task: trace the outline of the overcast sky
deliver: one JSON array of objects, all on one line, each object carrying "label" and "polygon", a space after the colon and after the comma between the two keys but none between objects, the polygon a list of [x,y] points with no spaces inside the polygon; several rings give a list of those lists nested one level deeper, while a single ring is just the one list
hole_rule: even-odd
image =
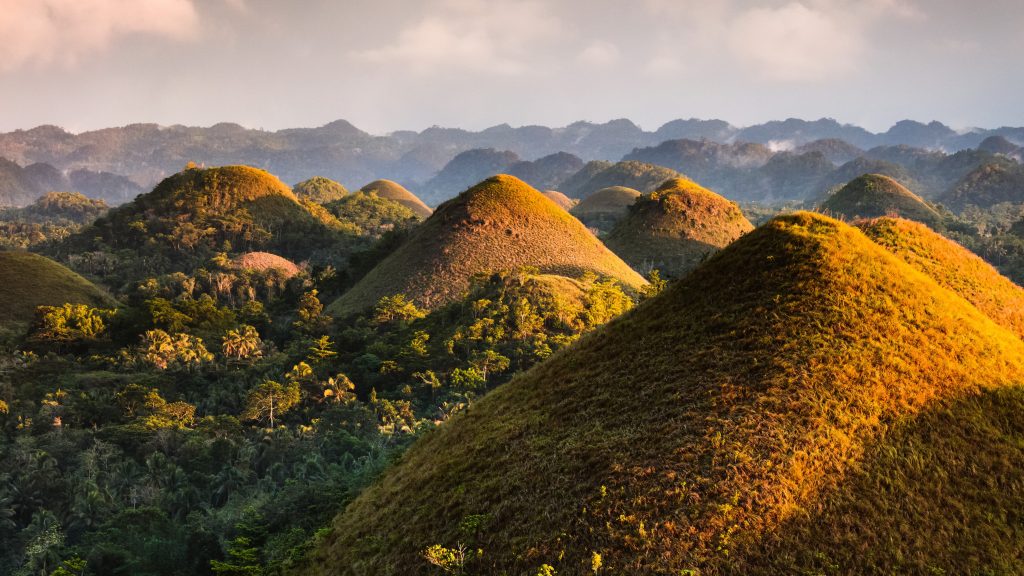
[{"label": "overcast sky", "polygon": [[1024,125],[1024,3],[1019,0],[213,0],[0,0],[0,131],[53,123],[74,131],[139,122],[203,125],[229,120],[252,128],[314,127],[342,117],[373,133],[440,125],[477,129],[500,123],[562,125],[578,120],[604,121],[627,116],[648,130],[674,118],[721,118],[741,126],[772,119],[829,117],[879,130],[902,118],[943,121],[955,127]]}]

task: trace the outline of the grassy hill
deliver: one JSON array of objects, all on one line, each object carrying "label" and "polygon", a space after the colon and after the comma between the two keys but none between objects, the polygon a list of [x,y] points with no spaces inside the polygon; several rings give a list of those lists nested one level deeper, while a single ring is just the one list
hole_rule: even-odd
[{"label": "grassy hill", "polygon": [[[620,186],[632,188],[642,192],[652,191],[668,179],[680,177],[680,173],[672,169],[637,161],[622,161],[606,167],[598,171],[585,181],[576,183],[576,177],[571,178],[574,182],[563,184],[560,188],[564,193],[571,197],[584,199],[588,196],[602,189],[615,186]],[[588,169],[589,164],[583,168]]]},{"label": "grassy hill", "polygon": [[960,295],[999,324],[1024,338],[1024,289],[1000,274],[996,269],[969,250],[933,231],[923,224],[895,218],[880,218],[860,223],[859,228],[871,239],[928,276],[944,287]]},{"label": "grassy hill", "polygon": [[651,194],[642,196],[629,208],[628,215],[617,223],[605,240],[607,246],[635,269],[644,273],[656,268],[666,277],[682,277],[710,255],[754,228],[736,204],[690,180],[678,178],[666,182]]},{"label": "grassy hill", "polygon": [[607,231],[628,214],[630,206],[641,196],[640,192],[634,189],[622,186],[612,186],[598,191],[581,200],[570,212],[586,225],[601,231]]},{"label": "grassy hill", "polygon": [[1006,202],[1019,203],[1024,202],[1024,166],[1005,159],[999,159],[981,166],[967,175],[942,197],[942,202],[955,210],[961,210],[970,205],[987,208],[997,204]]},{"label": "grassy hill", "polygon": [[342,198],[348,194],[348,190],[341,184],[331,179],[319,176],[315,176],[311,178],[298,183],[292,188],[294,194],[299,198],[305,199],[318,204],[325,204]]},{"label": "grassy hill", "polygon": [[66,303],[83,304],[98,307],[114,306],[114,300],[102,290],[76,273],[45,257],[27,252],[0,251],[0,326],[9,327],[13,323],[19,324],[32,321],[37,306],[58,306]]},{"label": "grassy hill", "polygon": [[194,260],[202,260],[217,252],[266,250],[299,260],[308,258],[311,253],[335,240],[343,227],[326,209],[307,200],[300,201],[287,186],[274,176],[262,170],[244,166],[227,166],[207,169],[191,168],[165,179],[151,191],[110,212],[67,240],[57,251],[62,254],[101,250],[126,250],[150,252],[167,261],[170,268],[186,266]]},{"label": "grassy hill", "polygon": [[897,216],[926,223],[933,226],[941,223],[942,217],[938,211],[921,198],[890,177],[878,174],[866,174],[852,180],[822,203],[820,208],[823,212],[848,220],[860,218],[874,218],[884,216]]},{"label": "grassy hill", "polygon": [[375,193],[379,196],[386,199],[393,200],[405,206],[411,210],[421,219],[426,219],[431,215],[432,211],[424,202],[407,189],[396,182],[390,180],[382,179],[371,182],[359,190],[365,193]]},{"label": "grassy hill", "polygon": [[237,256],[231,260],[231,267],[246,271],[264,272],[270,270],[277,270],[283,277],[291,277],[299,273],[300,268],[294,263],[289,260],[268,252],[248,252]]},{"label": "grassy hill", "polygon": [[546,563],[560,575],[607,574],[765,574],[1020,573],[1024,568],[1019,512],[1024,504],[1024,429],[1016,415],[1024,405],[1024,342],[954,294],[848,225],[814,213],[780,216],[730,245],[661,294],[473,404],[470,411],[425,436],[338,517],[304,574],[437,574],[424,556],[429,547],[466,548],[466,573],[537,574]]},{"label": "grassy hill", "polygon": [[543,192],[543,195],[565,210],[568,211],[572,209],[577,203],[561,192],[554,190],[548,190]]},{"label": "grassy hill", "polygon": [[333,313],[342,315],[361,311],[373,305],[383,296],[404,294],[421,306],[432,308],[455,299],[464,292],[474,274],[488,271],[511,270],[526,266],[537,267],[541,272],[572,277],[591,272],[620,279],[627,287],[638,287],[645,283],[641,277],[607,249],[574,218],[530,186],[515,177],[500,175],[484,181],[444,204],[398,248],[329,308]]}]

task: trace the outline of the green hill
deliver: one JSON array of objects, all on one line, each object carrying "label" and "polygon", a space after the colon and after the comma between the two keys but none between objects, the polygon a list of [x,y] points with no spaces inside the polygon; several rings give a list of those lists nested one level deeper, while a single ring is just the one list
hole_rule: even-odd
[{"label": "green hill", "polygon": [[318,204],[325,204],[342,198],[348,194],[348,190],[341,184],[333,180],[320,176],[316,176],[298,183],[292,188],[293,192],[298,198],[305,199]]},{"label": "green hill", "polygon": [[148,266],[159,265],[161,270],[186,269],[193,264],[207,260],[217,252],[252,251],[270,251],[295,260],[303,260],[338,238],[344,228],[325,208],[306,200],[300,201],[285,184],[268,172],[246,166],[226,166],[206,169],[190,168],[165,179],[151,191],[113,210],[64,242],[55,252],[62,255],[100,250],[111,251],[126,250],[152,258]]},{"label": "green hill", "polygon": [[472,276],[481,272],[518,269],[525,266],[536,267],[543,273],[573,277],[589,272],[615,277],[628,287],[635,288],[646,283],[641,277],[607,249],[574,218],[530,186],[515,177],[500,175],[486,180],[440,206],[430,218],[416,229],[406,241],[329,308],[333,313],[342,315],[364,311],[384,296],[403,294],[421,306],[432,308],[458,298],[466,289]]},{"label": "green hill", "polygon": [[570,212],[587,226],[602,231],[607,231],[628,214],[629,208],[641,195],[639,191],[622,186],[612,186],[598,191],[581,200]]},{"label": "green hill", "polygon": [[364,186],[360,191],[366,193],[375,193],[380,197],[398,202],[411,210],[421,219],[426,219],[431,215],[432,211],[429,207],[410,191],[396,182],[390,180],[381,179],[372,182]]},{"label": "green hill", "polygon": [[113,299],[98,287],[60,264],[42,256],[26,252],[0,251],[0,326],[7,327],[32,321],[37,306],[59,306],[66,303],[85,304],[96,307],[111,307],[115,305]]},{"label": "green hill", "polygon": [[884,216],[896,216],[925,223],[934,226],[940,224],[942,220],[941,214],[924,200],[890,177],[878,174],[866,174],[852,180],[822,203],[820,207],[820,211],[848,220],[863,218],[874,218]]},{"label": "green hill", "polygon": [[922,272],[929,276],[940,285],[960,295],[999,324],[1024,338],[1024,289],[1003,276],[992,266],[970,251],[919,223],[896,218],[879,218],[859,224],[859,228],[871,239]]},{"label": "green hill", "polygon": [[982,165],[968,174],[942,197],[942,203],[956,210],[961,210],[971,205],[983,208],[988,208],[999,203],[1024,203],[1024,167],[1011,160],[999,159]]},{"label": "green hill", "polygon": [[465,413],[422,438],[388,471],[340,514],[304,574],[436,574],[426,557],[447,561],[444,550],[466,549],[464,573],[519,574],[556,573],[560,575],[607,574],[908,574],[1021,573],[1024,542],[1017,511],[1024,507],[1024,430],[1017,416],[1024,404],[1024,343],[964,300],[868,239],[858,229],[817,214],[801,213],[778,217],[736,241],[658,296],[478,401]]},{"label": "green hill", "polygon": [[[576,176],[559,188],[570,197],[583,199],[596,192],[605,188],[616,186],[621,186],[635,189],[641,192],[648,192],[652,191],[668,179],[680,177],[680,173],[674,170],[660,166],[637,161],[621,161],[601,169],[584,181],[578,182]],[[582,170],[588,170],[589,164]]]},{"label": "green hill", "polygon": [[629,208],[628,215],[617,223],[605,240],[605,244],[631,266],[643,274],[657,268],[666,278],[682,277],[712,254],[754,228],[736,204],[690,180],[678,178],[666,182],[651,194],[642,196]]}]

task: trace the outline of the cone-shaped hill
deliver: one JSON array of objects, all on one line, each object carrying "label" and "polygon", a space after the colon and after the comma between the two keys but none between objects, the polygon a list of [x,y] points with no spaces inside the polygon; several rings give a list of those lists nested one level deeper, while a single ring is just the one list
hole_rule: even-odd
[{"label": "cone-shaped hill", "polygon": [[622,186],[613,186],[597,191],[581,201],[570,212],[587,226],[602,231],[607,231],[628,214],[629,208],[641,195],[639,191]]},{"label": "cone-shaped hill", "polygon": [[0,326],[8,327],[13,323],[26,323],[32,320],[37,306],[59,306],[66,303],[90,305],[96,307],[114,307],[115,301],[101,289],[81,276],[58,263],[37,254],[13,251],[0,251]]},{"label": "cone-shaped hill", "polygon": [[305,199],[318,204],[325,204],[342,198],[348,194],[348,190],[341,184],[328,178],[320,176],[314,176],[314,177],[298,183],[292,189],[295,195],[299,198]]},{"label": "cone-shaped hill", "polygon": [[[571,197],[584,199],[590,195],[602,189],[615,186],[622,186],[636,189],[642,192],[651,192],[668,179],[682,176],[679,172],[665,167],[638,161],[629,160],[618,162],[597,172],[587,180],[569,187],[563,183],[562,190]],[[575,175],[571,180],[576,181]]]},{"label": "cone-shaped hill", "polygon": [[657,268],[665,277],[677,278],[689,272],[711,254],[726,246],[754,228],[736,204],[690,180],[678,178],[666,182],[651,194],[642,196],[630,207],[628,215],[617,224],[605,240],[607,246],[641,274]]},{"label": "cone-shaped hill", "polygon": [[151,191],[112,211],[75,235],[69,237],[57,251],[62,254],[108,248],[157,251],[170,263],[204,257],[219,251],[242,251],[265,250],[300,260],[335,238],[342,225],[322,207],[307,200],[300,201],[286,184],[264,170],[243,166],[225,166],[206,169],[190,168],[165,179]]},{"label": "cone-shaped hill", "polygon": [[474,403],[471,410],[421,438],[395,465],[345,509],[306,570],[307,574],[431,574],[424,552],[432,546],[468,548],[466,573],[535,574],[546,563],[560,575],[607,574],[994,573],[1020,573],[1023,540],[1016,511],[1024,505],[1024,431],[1017,416],[1024,403],[1024,343],[964,300],[870,240],[855,227],[817,214],[801,213],[778,217],[736,241],[656,297]]},{"label": "cone-shaped hill", "polygon": [[371,182],[359,190],[365,193],[376,193],[378,196],[395,201],[409,208],[421,219],[426,219],[432,214],[432,210],[414,194],[404,187],[396,182],[390,180],[382,179]]},{"label": "cone-shaped hill", "polygon": [[300,269],[297,265],[289,260],[274,254],[266,252],[249,252],[239,255],[231,260],[231,267],[244,271],[261,272],[265,272],[271,270],[277,270],[279,274],[287,278],[294,276],[299,273]]},{"label": "cone-shaped hill", "polygon": [[897,218],[879,218],[860,223],[859,228],[870,238],[917,269],[929,276],[940,285],[960,295],[999,324],[1024,338],[1024,289],[1002,275],[992,266],[970,251],[919,223]]},{"label": "cone-shaped hill", "polygon": [[432,308],[458,298],[466,289],[472,276],[480,272],[516,269],[525,266],[538,268],[541,272],[573,277],[592,272],[618,279],[628,288],[640,287],[645,281],[602,244],[574,218],[527,184],[512,176],[500,175],[485,180],[444,204],[400,246],[330,307],[333,313],[343,315],[362,311],[372,306],[382,297],[402,293],[421,306]]},{"label": "cone-shaped hill", "polygon": [[550,190],[543,192],[543,195],[568,212],[575,204],[575,202],[564,194],[555,190]]},{"label": "cone-shaped hill", "polygon": [[878,174],[866,174],[852,180],[822,203],[820,209],[829,214],[849,220],[860,218],[874,218],[884,216],[896,216],[933,225],[941,223],[942,217],[940,213],[921,198],[892,178]]}]

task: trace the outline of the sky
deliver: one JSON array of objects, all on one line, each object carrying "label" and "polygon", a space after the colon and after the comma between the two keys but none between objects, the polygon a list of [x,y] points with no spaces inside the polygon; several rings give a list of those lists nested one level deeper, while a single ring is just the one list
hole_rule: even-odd
[{"label": "sky", "polygon": [[197,125],[234,122],[253,128],[313,127],[343,118],[372,133],[440,126],[480,129],[497,124],[562,126],[578,120],[630,119],[649,131],[675,118],[721,118],[741,127],[773,119],[827,117],[881,131],[899,119],[939,120],[957,128],[1024,125],[1024,74],[1020,74],[1024,44],[1024,2],[1017,0],[173,0],[0,0],[0,131],[54,124],[75,132],[138,122]]}]

